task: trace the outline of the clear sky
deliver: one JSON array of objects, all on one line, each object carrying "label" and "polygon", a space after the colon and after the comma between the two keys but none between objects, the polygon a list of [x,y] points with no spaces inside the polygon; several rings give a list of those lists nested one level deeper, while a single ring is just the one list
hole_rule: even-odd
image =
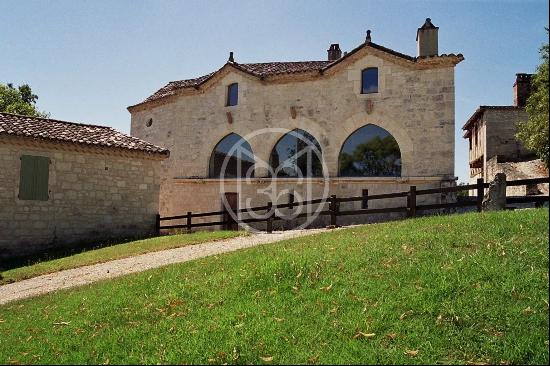
[{"label": "clear sky", "polygon": [[480,104],[512,104],[512,87],[516,72],[534,72],[539,62],[538,48],[548,40],[544,27],[548,26],[548,1],[405,1],[264,1],[259,0],[245,1],[140,1],[136,0],[46,1],[0,0],[0,82],[28,83],[39,96],[38,107],[50,113],[52,118],[108,125],[128,133],[130,126],[130,116],[125,107],[141,101],[169,81],[196,77],[218,69],[226,62],[229,51],[234,51],[236,62],[325,60],[330,43],[340,43],[341,49],[349,51],[364,41],[366,29],[371,29],[374,42],[407,54],[416,55],[415,31],[428,16],[439,28],[439,53],[463,53],[466,60],[456,67],[456,174],[462,182],[468,178],[467,145],[460,128]]}]

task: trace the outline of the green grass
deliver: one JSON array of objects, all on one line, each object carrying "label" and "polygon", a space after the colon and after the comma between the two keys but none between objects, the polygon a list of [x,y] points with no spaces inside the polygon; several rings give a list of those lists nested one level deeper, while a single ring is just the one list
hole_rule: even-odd
[{"label": "green grass", "polygon": [[209,241],[225,239],[247,234],[245,232],[225,231],[209,232],[203,231],[190,234],[171,235],[152,238],[124,243],[87,251],[62,258],[42,261],[29,265],[0,272],[0,284],[4,284],[59,271],[133,256],[151,252],[180,247]]},{"label": "green grass", "polygon": [[548,297],[548,209],[433,217],[350,228],[165,267],[138,274],[6,305],[0,308],[0,363],[331,363],[460,363],[505,363],[548,364]]}]

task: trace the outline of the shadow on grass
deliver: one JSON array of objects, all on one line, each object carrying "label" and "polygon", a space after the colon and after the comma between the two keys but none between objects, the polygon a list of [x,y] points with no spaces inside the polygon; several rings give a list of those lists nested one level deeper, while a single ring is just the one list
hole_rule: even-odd
[{"label": "shadow on grass", "polygon": [[[111,239],[107,239],[96,241],[81,241],[53,248],[49,248],[43,252],[25,256],[21,256],[9,259],[5,262],[0,263],[0,272],[31,265],[44,261],[53,260],[86,252],[116,245],[123,244],[139,240],[143,240],[157,237],[157,235],[135,235],[137,236]],[[0,275],[0,281],[2,278],[0,273]]]}]

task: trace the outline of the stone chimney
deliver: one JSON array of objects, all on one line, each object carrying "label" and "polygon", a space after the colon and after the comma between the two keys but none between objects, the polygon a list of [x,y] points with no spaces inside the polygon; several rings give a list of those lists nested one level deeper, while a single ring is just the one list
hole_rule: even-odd
[{"label": "stone chimney", "polygon": [[438,56],[438,28],[433,25],[430,18],[427,18],[425,22],[422,27],[418,28],[417,33],[416,39],[417,43],[417,57],[423,57]]},{"label": "stone chimney", "polygon": [[339,46],[339,44],[331,44],[330,48],[327,50],[328,54],[328,61],[335,61],[341,58],[342,54],[342,52]]},{"label": "stone chimney", "polygon": [[525,107],[531,92],[531,80],[532,74],[520,73],[516,73],[516,80],[513,86],[513,92],[514,106],[519,107]]}]

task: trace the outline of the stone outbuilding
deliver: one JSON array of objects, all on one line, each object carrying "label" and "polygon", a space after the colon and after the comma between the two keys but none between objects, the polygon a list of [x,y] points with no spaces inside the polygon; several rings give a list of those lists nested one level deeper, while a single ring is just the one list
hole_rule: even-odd
[{"label": "stone outbuilding", "polygon": [[109,127],[83,124],[4,113],[0,113],[0,263],[9,258],[37,255],[87,244],[99,244],[105,241],[148,236],[154,233],[159,201],[159,190],[161,174],[161,161],[168,158],[170,151],[119,132]]},{"label": "stone outbuilding", "polygon": [[[532,74],[518,73],[513,86],[513,105],[483,105],[479,107],[463,126],[464,136],[469,142],[469,152],[470,184],[475,183],[478,178],[483,178],[485,182],[493,180],[497,173],[505,173],[508,180],[548,177],[548,168],[534,153],[526,148],[516,137],[518,124],[528,120],[528,115],[525,106],[530,95]],[[543,184],[529,186],[507,187],[507,195],[527,195],[548,194],[548,184]],[[470,195],[475,195],[476,191],[471,191]]]},{"label": "stone outbuilding", "polygon": [[[285,62],[239,63],[231,51],[228,61],[219,70],[197,78],[170,82],[142,102],[130,107],[132,135],[170,149],[172,155],[164,163],[166,168],[161,187],[160,209],[163,217],[189,212],[219,211],[223,201],[231,201],[231,207],[262,205],[269,201],[280,203],[319,198],[327,195],[358,196],[367,189],[372,194],[405,191],[412,185],[429,188],[455,184],[454,163],[455,92],[454,67],[464,59],[461,54],[438,54],[438,28],[428,19],[416,32],[418,55],[410,56],[375,43],[370,30],[361,44],[349,52],[342,52],[338,43],[330,44],[327,60]],[[386,200],[369,202],[369,209],[395,204]],[[302,159],[300,153],[309,149],[320,153],[312,159]],[[352,222],[361,218],[348,217]]]}]

